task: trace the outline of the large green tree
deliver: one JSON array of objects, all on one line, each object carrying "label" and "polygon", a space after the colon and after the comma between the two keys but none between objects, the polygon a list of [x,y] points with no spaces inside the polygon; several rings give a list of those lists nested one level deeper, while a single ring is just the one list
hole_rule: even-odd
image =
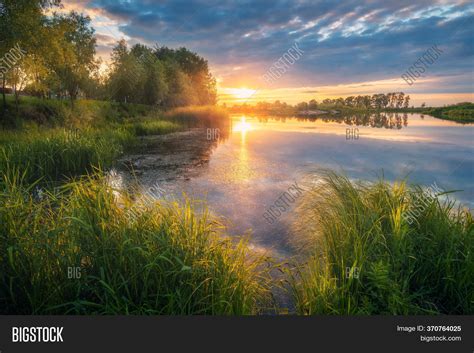
[{"label": "large green tree", "polygon": [[[46,18],[44,14],[45,9],[60,5],[60,0],[0,0],[0,58],[2,59],[0,71],[0,76],[2,87],[3,107],[6,108],[6,101],[5,94],[7,83],[14,88],[18,99],[18,88],[23,85],[30,75],[29,70],[38,69],[40,58],[44,56],[45,40],[44,31],[43,31]],[[14,47],[20,47],[22,52],[26,52],[30,60],[27,63],[22,60],[10,60],[9,55]]]},{"label": "large green tree", "polygon": [[61,85],[60,89],[65,90],[73,104],[79,93],[80,89],[84,87],[92,74],[97,68],[97,64],[95,60],[95,53],[96,39],[94,35],[94,30],[90,26],[90,18],[74,12],[72,12],[67,15],[59,15],[55,14],[51,20],[51,26],[52,32],[57,40],[56,44],[52,47],[51,66],[54,72],[57,76]]}]

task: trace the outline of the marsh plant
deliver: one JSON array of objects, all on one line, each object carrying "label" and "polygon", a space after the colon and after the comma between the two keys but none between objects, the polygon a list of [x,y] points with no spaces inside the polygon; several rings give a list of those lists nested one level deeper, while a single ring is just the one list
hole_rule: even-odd
[{"label": "marsh plant", "polygon": [[138,220],[142,213],[146,212],[147,208],[152,207],[158,200],[161,202],[167,201],[167,202],[171,201],[167,194],[166,190],[162,188],[160,184],[157,181],[154,185],[146,189],[144,192],[140,193],[139,199],[135,201],[132,207],[128,208],[127,213],[126,211],[125,215],[130,222],[134,222]]},{"label": "marsh plant", "polygon": [[434,200],[435,198],[444,194],[444,190],[443,190],[434,182],[424,190],[424,192],[419,194],[417,198],[414,199],[411,206],[403,215],[404,218],[407,223],[411,224],[417,220],[417,219],[424,211]]},{"label": "marsh plant", "polygon": [[2,314],[211,314],[229,315],[256,314],[268,300],[267,279],[264,269],[264,258],[251,254],[245,238],[235,244],[222,235],[221,225],[206,212],[197,213],[193,201],[182,205],[175,204],[164,206],[159,201],[132,220],[124,215],[133,206],[127,195],[123,195],[124,205],[117,204],[113,191],[100,175],[92,175],[64,185],[60,190],[47,192],[41,201],[35,200],[22,179],[21,172],[11,172],[12,177],[1,176],[0,187],[0,309]]},{"label": "marsh plant", "polygon": [[[303,213],[301,222],[308,224],[303,249],[308,255],[307,261],[289,274],[298,314],[393,314],[397,315],[420,314],[474,314],[474,226],[471,212],[458,206],[452,201],[428,197],[427,191],[420,187],[407,185],[404,181],[390,184],[382,179],[372,183],[358,183],[350,181],[347,177],[330,172],[323,172],[320,176],[321,183],[306,194],[302,207]],[[421,197],[427,201],[414,222],[408,222],[405,213],[414,208]]]}]

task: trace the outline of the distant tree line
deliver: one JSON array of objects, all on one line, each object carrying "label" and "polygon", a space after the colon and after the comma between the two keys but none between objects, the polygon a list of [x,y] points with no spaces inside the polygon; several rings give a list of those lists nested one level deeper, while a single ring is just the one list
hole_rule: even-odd
[{"label": "distant tree line", "polygon": [[296,105],[296,109],[301,110],[316,109],[320,106],[349,107],[371,109],[381,109],[394,108],[398,109],[403,108],[409,108],[410,96],[406,95],[402,92],[392,92],[390,93],[379,93],[371,95],[365,95],[351,96],[344,98],[340,97],[335,99],[325,99],[320,103],[313,99],[308,102],[301,102]]},{"label": "distant tree line", "polygon": [[313,99],[308,102],[302,102],[292,105],[282,102],[278,100],[274,102],[258,102],[253,105],[245,103],[241,105],[234,105],[229,109],[232,111],[247,111],[268,112],[282,114],[292,114],[298,111],[339,108],[354,108],[366,110],[374,109],[378,110],[387,109],[392,109],[409,108],[410,96],[406,95],[402,92],[394,92],[392,93],[380,93],[372,95],[356,96],[351,96],[344,98],[340,97],[335,99],[325,99],[320,102]]},{"label": "distant tree line", "polygon": [[[53,11],[60,5],[60,0],[0,0],[0,83],[3,99],[3,107],[6,107],[5,93],[10,91],[14,93],[17,104],[20,93],[26,93],[45,98],[57,97],[70,99],[72,103],[80,96],[98,99],[112,99],[116,101],[139,103],[169,107],[184,106],[194,104],[216,104],[216,83],[209,70],[207,60],[184,48],[176,50],[157,46],[153,49],[139,43],[129,49],[123,39],[114,48],[109,73],[99,72],[100,62],[96,57],[96,38],[94,29],[90,25],[90,18],[76,12],[65,14],[59,14]],[[14,53],[22,53],[21,57]]]}]

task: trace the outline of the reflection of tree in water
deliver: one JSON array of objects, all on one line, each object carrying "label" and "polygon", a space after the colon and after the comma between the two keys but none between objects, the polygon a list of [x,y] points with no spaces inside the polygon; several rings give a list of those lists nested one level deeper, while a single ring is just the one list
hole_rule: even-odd
[{"label": "reflection of tree in water", "polygon": [[392,112],[376,112],[378,113],[350,114],[341,114],[335,115],[327,114],[315,116],[298,116],[286,117],[280,116],[270,117],[266,116],[258,117],[259,122],[268,122],[268,120],[272,120],[282,122],[284,122],[288,119],[295,119],[299,121],[315,121],[320,120],[326,122],[332,122],[355,126],[369,126],[375,128],[400,129],[408,126],[408,114],[406,113],[401,114]]}]

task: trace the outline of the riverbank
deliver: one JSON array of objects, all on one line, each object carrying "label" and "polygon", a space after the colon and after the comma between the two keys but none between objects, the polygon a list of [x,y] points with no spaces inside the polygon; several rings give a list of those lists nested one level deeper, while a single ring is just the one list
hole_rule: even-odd
[{"label": "riverbank", "polygon": [[[473,274],[473,236],[472,215],[467,211],[458,211],[437,197],[413,221],[405,216],[418,208],[421,190],[398,183],[390,184],[383,181],[363,187],[338,175],[320,176],[321,188],[306,193],[300,225],[306,224],[313,231],[302,233],[304,245],[296,258],[287,258],[284,265],[278,265],[264,253],[255,250],[248,237],[229,237],[222,221],[208,211],[205,203],[191,200],[179,204],[168,200],[138,198],[126,188],[116,188],[107,180],[109,167],[120,165],[129,172],[151,180],[186,178],[189,170],[197,169],[209,156],[216,141],[215,134],[207,134],[210,129],[224,139],[229,124],[216,124],[225,114],[210,107],[187,107],[164,114],[152,111],[115,120],[99,119],[93,123],[81,119],[73,130],[69,124],[46,126],[28,121],[22,123],[22,127],[1,133],[0,232],[0,295],[3,313],[42,314],[202,314],[241,315],[285,312],[288,308],[276,308],[275,291],[287,293],[298,314],[368,314],[473,313],[472,283],[468,280]],[[238,138],[242,160],[250,166],[253,151],[247,151],[242,136]],[[250,187],[242,180],[241,195]],[[246,200],[247,210],[252,213],[251,203]],[[228,198],[229,208],[238,207]]]},{"label": "riverbank", "polygon": [[[149,109],[137,111],[134,106],[121,105],[117,108],[130,113],[123,117],[113,104],[90,102],[77,102],[80,118],[65,110],[59,119],[49,108],[45,120],[19,115],[16,128],[0,133],[0,166],[3,174],[0,183],[0,225],[1,231],[0,268],[0,300],[3,314],[231,314],[255,314],[270,306],[261,257],[252,256],[245,239],[236,244],[225,237],[218,222],[202,209],[201,204],[190,201],[185,205],[169,204],[156,200],[151,204],[137,206],[133,196],[124,190],[113,189],[106,181],[105,170],[119,161],[124,151],[139,148],[147,137],[182,131],[195,124],[217,128],[222,125],[217,119],[226,117],[216,110],[215,119],[202,122],[200,115],[210,116],[211,107],[200,107],[192,114],[193,108],[186,108],[186,122],[181,121],[184,109],[162,115]],[[32,98],[33,108],[24,103],[24,110],[41,111],[41,103]],[[111,109],[114,117],[93,115],[103,109]],[[47,102],[53,106],[64,108],[56,102]]]},{"label": "riverbank", "polygon": [[141,141],[147,136],[162,135],[185,130],[194,127],[204,127],[225,131],[224,127],[228,127],[228,118],[225,113],[215,107],[189,107],[163,112],[152,107],[134,104],[119,104],[111,102],[82,100],[77,102],[72,109],[67,101],[43,100],[32,97],[25,97],[20,103],[18,112],[11,112],[12,116],[2,116],[4,128],[0,136],[0,166],[3,171],[16,168],[22,171],[26,182],[55,182],[92,172],[96,166],[105,169],[110,168],[126,150],[131,151],[141,145]]}]

